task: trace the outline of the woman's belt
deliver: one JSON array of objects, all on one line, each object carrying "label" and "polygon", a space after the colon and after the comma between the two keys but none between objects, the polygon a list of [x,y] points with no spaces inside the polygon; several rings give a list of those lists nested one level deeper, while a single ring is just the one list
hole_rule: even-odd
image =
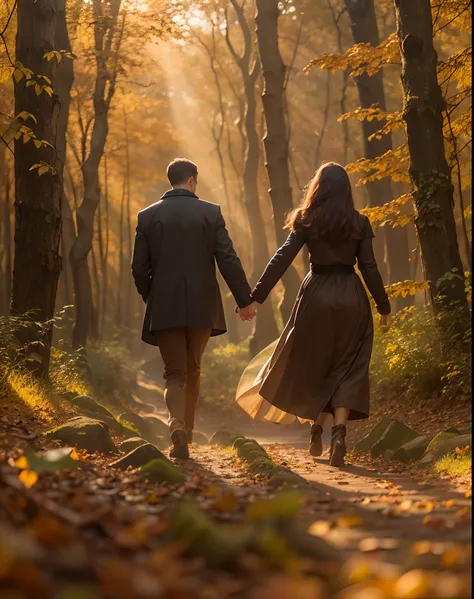
[{"label": "woman's belt", "polygon": [[334,264],[311,264],[311,270],[312,274],[324,275],[325,274],[351,274],[355,272],[354,266],[340,263]]}]

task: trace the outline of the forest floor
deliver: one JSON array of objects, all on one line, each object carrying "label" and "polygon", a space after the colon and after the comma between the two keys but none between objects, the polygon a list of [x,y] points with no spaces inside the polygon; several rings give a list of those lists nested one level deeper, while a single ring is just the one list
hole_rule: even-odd
[{"label": "forest floor", "polygon": [[[121,471],[108,467],[115,458],[95,454],[83,456],[78,469],[40,475],[37,483],[29,489],[20,482],[15,462],[30,444],[38,454],[57,445],[39,434],[53,423],[49,417],[44,421],[41,409],[26,407],[8,397],[0,400],[0,599],[18,599],[330,599],[334,597],[361,599],[468,599],[470,592],[471,532],[471,481],[467,478],[443,479],[418,469],[350,454],[345,469],[330,468],[326,454],[316,459],[307,454],[308,432],[305,427],[282,427],[202,408],[196,427],[207,435],[229,428],[258,441],[276,464],[301,476],[297,499],[290,494],[278,504],[278,491],[229,448],[217,445],[191,445],[191,460],[174,462],[188,477],[181,483],[150,483],[135,470]],[[259,551],[236,550],[243,528],[258,529]],[[199,506],[199,512],[177,513],[176,506],[184,503]],[[300,548],[304,531],[309,531],[315,546]],[[282,533],[277,522],[290,518],[290,536]],[[224,554],[235,555],[229,563],[221,564]],[[330,548],[340,551],[336,559]],[[157,411],[164,416],[164,404]]]}]

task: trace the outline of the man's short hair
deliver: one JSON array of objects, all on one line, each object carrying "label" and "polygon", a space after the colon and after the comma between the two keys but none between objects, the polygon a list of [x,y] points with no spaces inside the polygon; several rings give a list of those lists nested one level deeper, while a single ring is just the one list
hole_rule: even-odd
[{"label": "man's short hair", "polygon": [[167,166],[167,175],[171,185],[175,186],[186,183],[192,177],[197,178],[198,172],[197,166],[189,160],[182,158],[176,158]]}]

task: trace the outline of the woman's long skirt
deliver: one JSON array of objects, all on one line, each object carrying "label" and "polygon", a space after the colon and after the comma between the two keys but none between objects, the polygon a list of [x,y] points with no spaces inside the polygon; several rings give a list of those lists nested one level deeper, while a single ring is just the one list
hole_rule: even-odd
[{"label": "woman's long skirt", "polygon": [[357,274],[315,274],[309,273],[303,282],[289,321],[278,341],[274,343],[273,353],[255,377],[251,375],[257,361],[252,363],[240,381],[237,391],[237,400],[240,406],[253,417],[287,424],[295,419],[315,421],[322,412],[333,413],[336,407],[350,408],[349,420],[368,418],[370,401],[368,372],[373,342],[373,320],[369,301],[363,285]]}]

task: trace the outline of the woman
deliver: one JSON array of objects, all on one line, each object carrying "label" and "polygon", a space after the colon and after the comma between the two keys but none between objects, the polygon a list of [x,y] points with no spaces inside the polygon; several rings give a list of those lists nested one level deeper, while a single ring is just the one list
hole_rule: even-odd
[{"label": "woman", "polygon": [[390,326],[390,305],[374,256],[372,242],[374,236],[369,220],[355,210],[349,178],[344,168],[336,163],[326,163],[320,167],[309,184],[301,204],[287,216],[286,228],[291,231],[285,243],[271,259],[253,292],[254,304],[240,314],[245,319],[264,301],[306,243],[310,254],[311,270],[304,280],[290,318],[269,360],[249,388],[238,391],[238,403],[254,417],[288,423],[288,416],[312,421],[310,451],[313,456],[321,455],[323,425],[329,413],[334,415],[329,464],[340,467],[344,465],[346,426],[347,420],[368,418],[369,412],[369,369],[373,340],[373,322],[369,299],[362,283],[354,268],[356,263],[381,315],[380,327],[385,332]]}]

